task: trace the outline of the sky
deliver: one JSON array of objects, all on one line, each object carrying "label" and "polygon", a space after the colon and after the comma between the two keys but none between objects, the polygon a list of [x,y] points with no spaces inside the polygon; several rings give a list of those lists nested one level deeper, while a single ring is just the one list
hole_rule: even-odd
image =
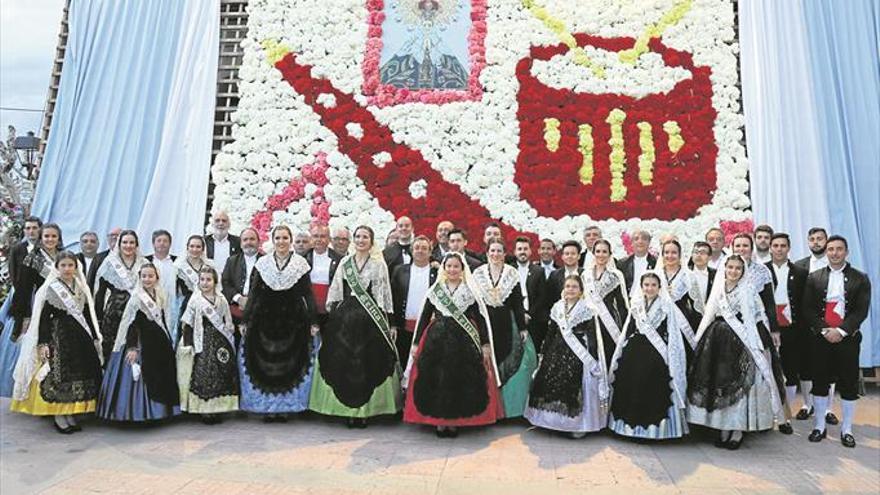
[{"label": "sky", "polygon": [[[51,79],[51,73],[65,0],[1,0],[0,5],[0,136],[5,139],[7,125],[14,125],[20,136],[31,130],[39,135],[43,109]],[[39,112],[26,112],[5,110],[9,107],[41,110]]]}]

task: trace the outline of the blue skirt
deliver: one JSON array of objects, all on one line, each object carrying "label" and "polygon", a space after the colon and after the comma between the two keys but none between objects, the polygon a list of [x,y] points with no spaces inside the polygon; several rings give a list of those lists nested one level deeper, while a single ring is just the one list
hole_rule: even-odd
[{"label": "blue skirt", "polygon": [[180,414],[179,406],[171,406],[151,400],[143,378],[136,381],[132,379],[132,367],[125,358],[125,349],[112,353],[106,365],[106,369],[98,399],[97,417],[111,421],[138,422],[160,420]]},{"label": "blue skirt", "polygon": [[267,394],[257,389],[252,383],[244,363],[245,352],[244,347],[246,339],[242,339],[238,355],[241,392],[239,400],[239,409],[247,412],[268,414],[291,413],[297,413],[307,410],[309,406],[309,400],[316,357],[320,346],[320,336],[313,336],[313,350],[310,360],[309,369],[301,383],[294,388],[284,393],[276,394]]},{"label": "blue skirt", "polygon": [[11,307],[13,289],[9,293],[0,310],[0,326],[2,326],[2,334],[0,334],[0,397],[11,397],[14,385],[13,373],[20,351],[20,342],[13,342],[11,338],[14,327],[14,318],[9,314]]}]

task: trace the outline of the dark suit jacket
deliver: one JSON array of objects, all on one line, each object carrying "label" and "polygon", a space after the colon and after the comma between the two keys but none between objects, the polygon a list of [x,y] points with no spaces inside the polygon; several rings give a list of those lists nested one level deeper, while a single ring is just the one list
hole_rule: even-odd
[{"label": "dark suit jacket", "polygon": [[442,254],[441,249],[439,245],[435,245],[432,250],[431,257],[431,261],[435,261],[439,263],[442,259]]},{"label": "dark suit jacket", "polygon": [[[230,257],[237,254],[241,253],[240,237],[229,234],[228,236],[230,247]],[[205,235],[206,254],[208,258],[213,259],[214,257],[214,250],[215,240],[212,233],[206,236]]]},{"label": "dark suit jacket", "polygon": [[[787,290],[792,318],[792,328],[797,329],[800,324],[802,309],[802,300],[808,274],[807,270],[789,261],[788,266],[789,270],[787,284]],[[773,262],[771,261],[765,264],[771,272],[773,288],[776,288],[780,282],[777,279],[773,266]]]},{"label": "dark suit jacket", "polygon": [[[152,263],[155,257],[155,255],[154,254],[150,254],[144,257]],[[173,255],[169,255],[170,258],[172,262],[177,260],[177,256]]]},{"label": "dark suit jacket", "polygon": [[[866,274],[853,268],[848,262],[844,269],[844,282],[845,316],[840,328],[852,336],[858,331],[861,324],[867,318],[870,302],[871,284]],[[816,335],[820,335],[823,328],[827,326],[824,319],[828,284],[831,267],[826,267],[808,274],[802,304],[803,308],[802,315],[806,326]]]},{"label": "dark suit jacket", "polygon": [[17,243],[11,248],[8,260],[9,279],[12,284],[15,284],[20,268],[21,267],[25,257],[28,253],[27,242],[23,240]]},{"label": "dark suit jacket", "polygon": [[[327,253],[331,261],[330,262],[329,278],[330,282],[332,282],[337,268],[343,256],[332,250],[328,248]],[[307,261],[310,267],[313,267],[314,249],[309,249],[304,256]]]},{"label": "dark suit jacket", "polygon": [[90,274],[94,266],[100,262],[100,261],[97,255],[101,253],[96,253],[95,257],[92,260],[87,271],[86,268],[86,262],[85,257],[82,252],[75,254],[83,270],[83,273],[89,286],[90,291],[94,293],[94,287],[90,278]]},{"label": "dark suit jacket", "polygon": [[[226,262],[221,277],[222,291],[229,304],[233,304],[233,297],[243,292],[246,279],[246,267],[245,258],[243,252],[229,257]],[[263,254],[257,253],[257,259]]]},{"label": "dark suit jacket", "polygon": [[[390,279],[393,301],[393,320],[392,324],[401,329],[405,327],[405,315],[410,278],[412,264],[403,264],[395,267],[391,274]],[[438,271],[435,267],[431,267],[429,275],[429,287],[435,283]]]},{"label": "dark suit jacket", "polygon": [[[634,282],[634,259],[635,255],[633,254],[616,262],[617,268],[623,273],[626,285],[625,289],[627,294],[630,294],[631,289]],[[649,253],[647,256],[647,269],[652,269],[656,266],[657,258],[653,255]]]},{"label": "dark suit jacket", "polygon": [[412,248],[411,244],[405,245],[395,242],[395,243],[387,247],[383,250],[383,257],[390,273],[391,273],[396,266],[405,264],[404,261],[404,253],[408,254],[409,262],[410,264],[412,261]]},{"label": "dark suit jacket", "polygon": [[[557,301],[561,299],[561,294],[564,287],[565,271],[565,267],[563,266],[551,273],[550,277],[546,280],[544,302],[547,308],[551,308]],[[579,266],[577,270],[578,275],[582,275],[583,269]]]},{"label": "dark suit jacket", "polygon": [[90,287],[94,292],[97,275],[97,271],[109,254],[111,250],[106,250],[97,253],[90,267],[89,272],[87,275],[87,281]]},{"label": "dark suit jacket", "polygon": [[[538,264],[530,263],[528,274],[526,280],[526,289],[528,297],[529,307],[527,313],[530,319],[529,328],[531,330],[546,323],[546,315],[548,315],[549,309],[546,305],[545,298],[546,294],[545,287],[547,283],[544,276],[543,268]],[[518,264],[514,263],[512,266],[518,269]]]},{"label": "dark suit jacket", "polygon": [[[554,271],[562,266],[554,260],[552,264],[552,270],[545,276],[545,280],[548,280],[553,271]],[[543,271],[543,266],[540,260],[533,263],[537,266]],[[581,263],[578,264],[581,265]]]}]

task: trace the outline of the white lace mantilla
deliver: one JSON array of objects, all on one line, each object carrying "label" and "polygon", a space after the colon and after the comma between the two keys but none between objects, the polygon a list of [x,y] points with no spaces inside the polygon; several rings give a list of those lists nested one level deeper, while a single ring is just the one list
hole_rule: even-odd
[{"label": "white lace mantilla", "polygon": [[[470,306],[476,302],[476,298],[470,288],[465,283],[461,283],[455,291],[450,291],[445,283],[440,283],[440,289],[450,297],[455,305],[460,311],[465,312]],[[436,294],[434,294],[434,289],[429,289],[428,294],[428,299],[439,312],[447,317],[453,317],[453,315],[445,305],[441,303]]]},{"label": "white lace mantilla", "polygon": [[[393,302],[387,266],[381,257],[370,257],[358,274],[358,278],[364,289],[370,288],[370,292],[379,307],[387,313],[393,312]],[[353,254],[341,258],[329,290],[327,300],[329,304],[343,301],[344,268],[349,258],[354,258]],[[355,265],[357,268],[357,260],[353,259]]]},{"label": "white lace mantilla", "polygon": [[503,267],[501,275],[496,286],[493,282],[489,264],[484,264],[477,268],[473,273],[474,280],[481,291],[484,300],[488,306],[497,307],[503,306],[505,301],[515,288],[519,288],[520,282],[519,274],[516,268],[505,264]]},{"label": "white lace mantilla", "polygon": [[599,299],[603,299],[614,290],[623,285],[623,276],[621,271],[608,267],[598,279],[595,278],[592,269],[588,269],[583,271],[582,277],[585,284],[585,289],[592,291],[599,296]]},{"label": "white lace mantilla", "polygon": [[228,303],[222,294],[215,294],[215,300],[212,304],[201,292],[196,292],[190,299],[180,321],[193,329],[193,350],[194,354],[202,353],[204,340],[204,332],[203,317],[207,318],[211,324],[225,337],[230,344],[234,347],[234,327]]},{"label": "white lace mantilla", "polygon": [[[697,291],[699,291],[698,287],[691,271],[684,267],[680,267],[679,271],[670,279],[667,277],[668,292],[675,303],[687,294],[690,294],[691,288],[696,286]],[[666,275],[665,269],[663,272],[664,276]]]},{"label": "white lace mantilla", "polygon": [[746,270],[746,274],[750,283],[751,283],[755,290],[759,292],[764,289],[765,286],[772,283],[772,275],[769,268],[765,265],[760,263],[750,262]]},{"label": "white lace mantilla", "polygon": [[306,259],[298,254],[291,252],[289,262],[279,271],[274,254],[260,257],[256,262],[254,267],[259,273],[264,283],[271,289],[275,291],[282,291],[287,290],[294,286],[304,274],[308,273],[311,269]]},{"label": "white lace mantilla", "polygon": [[578,325],[588,320],[595,318],[596,314],[590,307],[584,299],[579,299],[572,310],[566,315],[566,303],[563,298],[554,304],[550,312],[550,316],[557,324],[560,328],[567,327],[572,329]]},{"label": "white lace mantilla", "polygon": [[[167,307],[162,305],[154,299],[141,287],[137,287],[133,292],[126,305],[117,332],[116,339],[114,342],[114,351],[121,351],[125,346],[128,329],[135,319],[138,312],[142,312],[151,321],[159,325],[166,333],[171,338],[170,328],[172,328],[169,320],[170,314]],[[162,290],[158,288],[155,290]]]},{"label": "white lace mantilla", "polygon": [[192,265],[187,258],[182,256],[175,261],[174,265],[177,269],[177,278],[183,281],[189,290],[193,292],[197,292],[199,287],[199,270],[205,266],[213,267],[213,263],[208,258],[202,258],[202,266],[197,270]]},{"label": "white lace mantilla", "polygon": [[45,279],[56,270],[54,266],[54,258],[41,248],[30,252],[23,261],[23,264],[35,270]]},{"label": "white lace mantilla", "polygon": [[138,255],[135,260],[130,269],[126,267],[118,253],[114,251],[110,253],[100,266],[96,275],[98,279],[103,279],[119,290],[133,291],[137,284],[139,271],[142,265],[148,262],[146,259]]}]

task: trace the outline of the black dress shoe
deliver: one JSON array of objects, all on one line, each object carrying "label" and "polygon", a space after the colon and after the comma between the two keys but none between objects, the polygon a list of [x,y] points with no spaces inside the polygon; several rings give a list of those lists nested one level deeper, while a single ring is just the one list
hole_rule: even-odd
[{"label": "black dress shoe", "polygon": [[267,415],[263,417],[262,421],[265,423],[272,423],[276,422],[276,419],[274,415]]},{"label": "black dress shoe", "polygon": [[366,429],[368,425],[367,423],[367,419],[365,418],[358,418],[356,422],[356,428],[361,429]]},{"label": "black dress shoe", "polygon": [[55,422],[53,420],[53,425],[57,432],[58,432],[65,435],[74,433],[74,429],[69,426],[65,427],[62,427]]},{"label": "black dress shoe", "polygon": [[813,429],[808,438],[810,442],[816,443],[820,442],[827,437],[827,430],[820,431],[817,429]]},{"label": "black dress shoe", "polygon": [[811,417],[814,413],[814,409],[815,408],[811,407],[809,409],[805,408],[801,408],[796,415],[795,419],[800,420],[805,420]]},{"label": "black dress shoe", "polygon": [[730,440],[725,444],[726,449],[731,450],[738,450],[742,444],[743,443],[744,435],[737,440]]},{"label": "black dress shoe", "polygon": [[357,427],[355,418],[347,418],[346,422],[346,426],[350,429],[353,429]]},{"label": "black dress shoe", "polygon": [[438,428],[436,429],[435,430],[435,435],[439,438],[445,438],[446,434],[445,436],[446,431]]},{"label": "black dress shoe", "polygon": [[846,433],[848,434],[841,434],[840,441],[841,439],[841,443],[844,447],[851,448],[855,448],[856,444],[853,434]]},{"label": "black dress shoe", "polygon": [[826,414],[826,423],[830,425],[836,425],[840,422],[836,416],[833,412],[829,412],[827,413]]},{"label": "black dress shoe", "polygon": [[778,428],[781,433],[787,435],[791,435],[793,432],[793,428],[791,424],[789,423],[783,423],[785,424],[780,424]]},{"label": "black dress shoe", "polygon": [[454,428],[447,429],[446,432],[446,437],[449,438],[455,438],[458,436],[458,432],[457,428],[453,427]]}]

